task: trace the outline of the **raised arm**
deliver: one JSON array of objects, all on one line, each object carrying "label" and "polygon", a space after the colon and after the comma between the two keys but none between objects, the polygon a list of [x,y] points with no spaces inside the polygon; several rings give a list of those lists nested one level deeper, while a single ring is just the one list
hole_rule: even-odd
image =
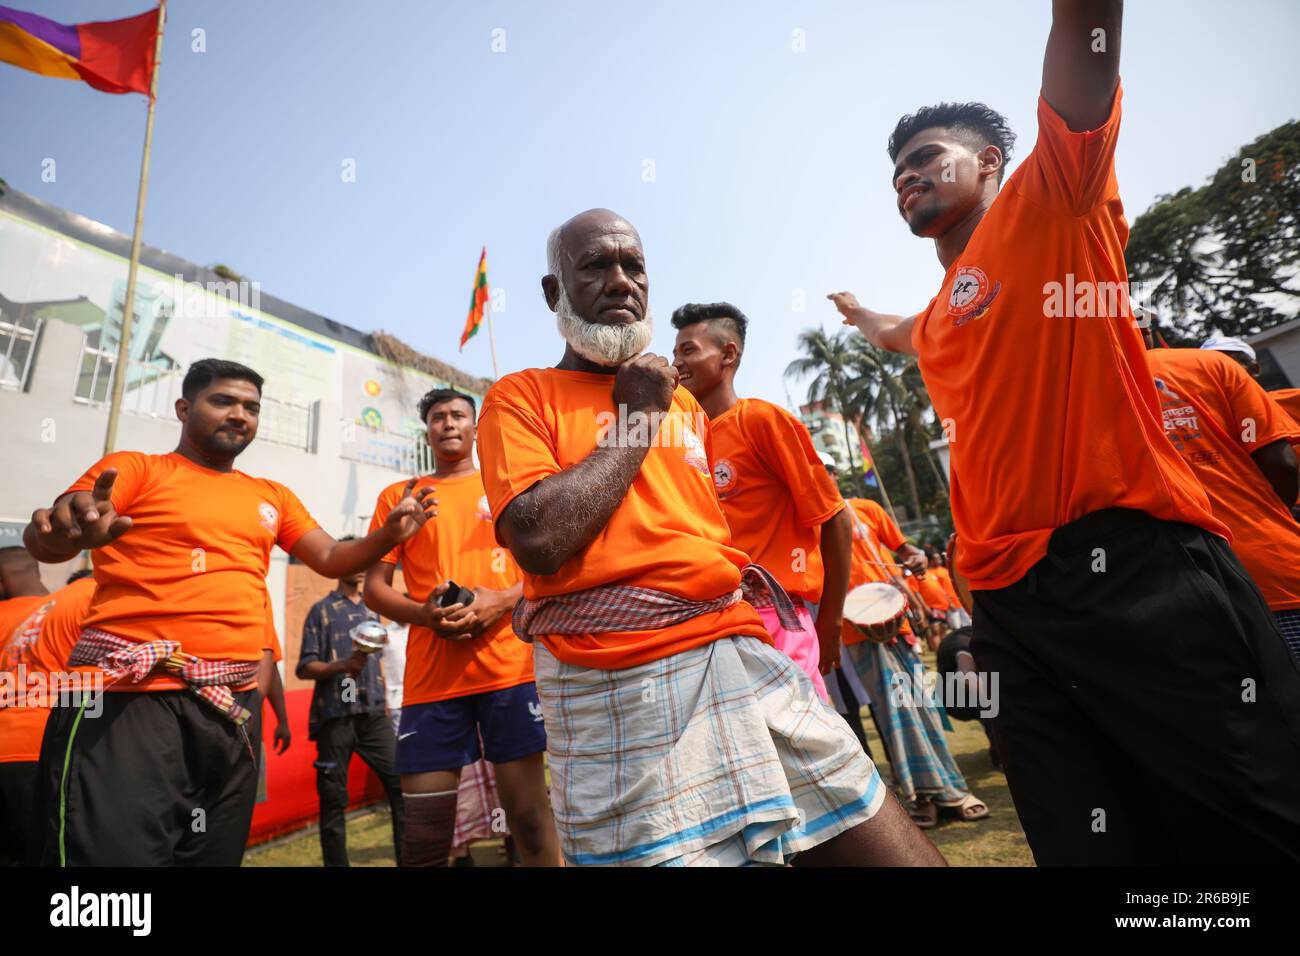
[{"label": "raised arm", "polygon": [[887,351],[910,354],[917,354],[911,340],[914,317],[877,313],[862,306],[851,292],[839,292],[827,295],[843,317],[843,324],[858,328],[871,344]]},{"label": "raised arm", "polygon": [[436,516],[436,499],[432,497],[433,488],[427,487],[414,491],[418,479],[412,477],[405,487],[402,498],[394,507],[383,524],[365,537],[348,541],[339,541],[318,527],[303,535],[292,548],[291,554],[324,578],[338,578],[367,570],[397,545],[413,536],[429,518]]},{"label": "raised arm", "polygon": [[1047,44],[1043,68],[1042,95],[1073,132],[1090,131],[1103,125],[1109,115],[1118,79],[1123,0],[1053,0],[1053,22]]},{"label": "raised arm", "polygon": [[[541,481],[518,496],[502,511],[496,524],[501,538],[524,571],[538,575],[553,574],[600,533],[624,498],[647,453],[647,446],[598,445],[586,458]],[[616,406],[625,406],[629,414],[640,411],[649,414],[669,411],[678,376],[676,369],[663,357],[646,353],[622,363],[613,379],[613,396]]]},{"label": "raised arm", "polygon": [[66,493],[58,498],[51,507],[36,510],[24,531],[24,544],[31,555],[41,562],[60,563],[75,557],[81,550],[98,548],[110,543],[130,529],[132,521],[129,517],[118,515],[111,500],[111,495],[118,473],[116,468],[107,468],[99,475],[91,491]]}]

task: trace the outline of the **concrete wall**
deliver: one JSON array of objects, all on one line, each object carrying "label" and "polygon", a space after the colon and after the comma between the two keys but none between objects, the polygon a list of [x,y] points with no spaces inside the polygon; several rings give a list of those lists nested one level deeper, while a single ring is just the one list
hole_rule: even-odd
[{"label": "concrete wall", "polygon": [[1293,387],[1300,387],[1300,327],[1285,330],[1270,336],[1266,334],[1252,338],[1252,343],[1257,349],[1267,348],[1290,380]]},{"label": "concrete wall", "polygon": [[[90,407],[73,400],[83,347],[83,333],[79,328],[59,321],[47,321],[43,327],[26,392],[0,389],[0,453],[5,465],[0,483],[0,521],[26,524],[33,510],[47,505],[101,456],[108,416],[106,408]],[[337,407],[321,404],[316,454],[256,440],[239,458],[236,466],[245,473],[279,481],[293,490],[325,530],[336,537],[347,533],[364,534],[379,491],[406,475],[340,458],[342,431]],[[179,422],[122,413],[117,448],[161,454],[175,449],[179,436]],[[277,548],[273,552],[268,581],[280,640],[296,644],[300,636],[287,633],[286,597],[289,557]],[[43,567],[43,576],[49,588],[61,587],[72,565]]]}]

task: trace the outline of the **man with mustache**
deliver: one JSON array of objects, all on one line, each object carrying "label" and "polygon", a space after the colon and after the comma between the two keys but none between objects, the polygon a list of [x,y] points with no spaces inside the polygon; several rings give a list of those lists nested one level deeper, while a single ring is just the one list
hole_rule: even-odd
[{"label": "man with mustache", "polygon": [[550,234],[542,289],[567,345],[557,366],[508,374],[488,391],[478,432],[484,481],[497,535],[523,568],[524,597],[513,615],[516,634],[534,641],[534,668],[547,729],[553,805],[564,854],[569,863],[603,865],[782,864],[795,854],[799,863],[943,864],[942,857],[910,822],[843,721],[819,700],[808,676],[775,648],[751,602],[773,603],[786,626],[799,627],[791,602],[774,579],[734,548],[711,479],[708,418],[664,357],[643,353],[652,335],[645,256],[636,229],[613,212],[597,208],[574,217]]},{"label": "man with mustache", "polygon": [[[914,353],[950,444],[952,508],[959,542],[957,565],[975,594],[973,654],[981,670],[999,673],[1001,699],[993,730],[1018,813],[1038,864],[1275,864],[1300,862],[1300,678],[1267,607],[1228,545],[1229,529],[1214,515],[1202,485],[1165,436],[1160,403],[1128,301],[1124,249],[1128,233],[1114,168],[1121,98],[1118,75],[1121,0],[1055,0],[1042,76],[1037,144],[1003,185],[1012,137],[1004,119],[983,104],[941,104],[902,118],[888,142],[899,212],[915,236],[931,239],[946,273],[938,295],[914,317],[884,315],[862,307],[847,292],[831,296],[844,316],[880,348]],[[1062,304],[1063,287],[1077,292]]]},{"label": "man with mustache", "polygon": [[118,451],[98,461],[51,505],[36,511],[23,536],[26,547],[39,561],[60,563],[93,548],[96,590],[68,665],[99,665],[106,685],[102,716],[82,720],[84,708],[56,708],[47,725],[38,772],[44,808],[44,865],[240,865],[254,806],[258,776],[252,741],[260,732],[261,702],[255,679],[262,660],[270,658],[265,579],[272,545],[278,545],[321,576],[338,578],[364,570],[422,526],[434,504],[427,490],[408,491],[383,526],[361,540],[337,541],[318,526],[293,492],[282,484],[235,471],[233,462],[257,435],[263,379],[254,370],[233,362],[205,358],[189,368],[174,408],[182,427],[178,449],[164,456]]},{"label": "man with mustache", "polygon": [[[545,783],[546,734],[534,680],[531,649],[513,634],[510,615],[521,595],[520,572],[512,558],[496,543],[484,493],[484,481],[473,460],[476,431],[474,398],[451,389],[434,389],[421,398],[419,410],[435,460],[434,473],[421,477],[416,487],[429,488],[439,497],[439,517],[369,570],[365,594],[369,607],[410,627],[396,759],[407,815],[402,856],[404,866],[446,866],[456,830],[458,790],[463,770],[485,757],[493,766],[507,826],[526,866],[557,866],[561,861]],[[371,526],[380,526],[403,493],[399,482],[380,493]],[[453,583],[473,596],[441,604]],[[393,587],[395,569],[400,564],[408,597]]]}]

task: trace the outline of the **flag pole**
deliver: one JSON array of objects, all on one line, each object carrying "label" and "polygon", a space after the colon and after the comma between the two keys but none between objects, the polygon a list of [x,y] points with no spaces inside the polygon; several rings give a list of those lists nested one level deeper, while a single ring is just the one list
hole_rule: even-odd
[{"label": "flag pole", "polygon": [[124,386],[128,369],[130,337],[134,318],[134,303],[141,247],[143,218],[146,198],[159,70],[161,63],[166,12],[165,7],[166,0],[160,0],[154,62],[151,76],[145,135],[126,289],[124,299],[121,331],[113,378],[104,448],[105,456],[115,450]]},{"label": "flag pole", "polygon": [[491,298],[489,294],[485,307],[494,372],[494,379],[500,379],[492,320],[492,313]]}]

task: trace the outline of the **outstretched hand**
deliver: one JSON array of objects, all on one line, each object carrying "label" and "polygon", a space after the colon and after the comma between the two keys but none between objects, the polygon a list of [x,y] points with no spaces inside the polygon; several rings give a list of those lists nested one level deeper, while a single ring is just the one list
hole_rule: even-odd
[{"label": "outstretched hand", "polygon": [[859,328],[861,331],[861,325],[868,312],[859,302],[853,293],[845,291],[828,294],[827,298],[832,302],[843,317],[843,324]]},{"label": "outstretched hand", "polygon": [[111,492],[118,473],[115,468],[107,468],[100,474],[90,492],[78,492],[65,496],[48,509],[37,509],[30,520],[39,541],[55,552],[66,551],[71,543],[83,549],[95,549],[111,543],[131,528],[133,519],[118,514],[111,500]]},{"label": "outstretched hand", "polygon": [[435,488],[429,487],[414,490],[419,478],[412,478],[406,484],[401,498],[386,518],[383,526],[393,533],[397,542],[404,542],[416,534],[429,519],[436,516],[437,499],[433,496]]}]

